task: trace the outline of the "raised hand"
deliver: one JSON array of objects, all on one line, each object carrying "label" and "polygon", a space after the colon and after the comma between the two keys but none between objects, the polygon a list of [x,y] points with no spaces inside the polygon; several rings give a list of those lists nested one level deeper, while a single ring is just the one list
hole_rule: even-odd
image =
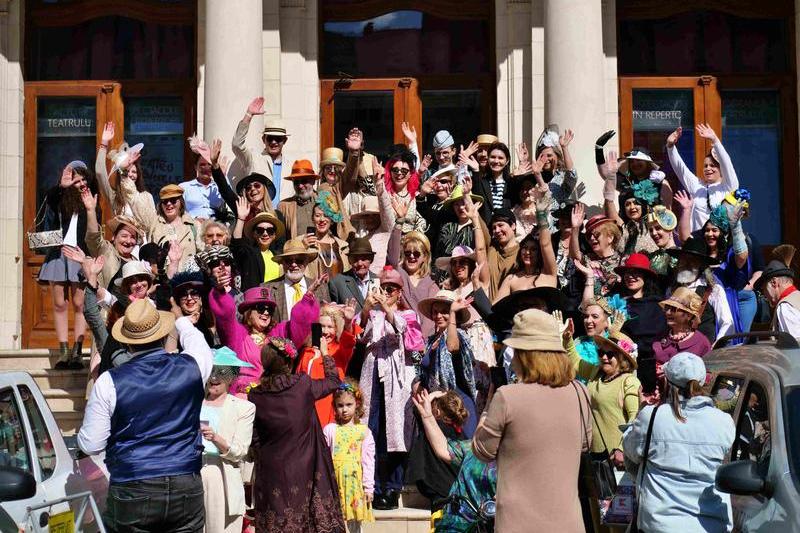
[{"label": "raised hand", "polygon": [[92,195],[91,191],[87,187],[81,191],[81,200],[87,212],[90,212],[95,210],[97,206],[97,195]]},{"label": "raised hand", "polygon": [[171,309],[170,310],[176,318],[176,319],[180,318],[184,316],[183,312],[180,307],[176,302],[174,297],[170,297],[170,305]]},{"label": "raised hand", "polygon": [[568,147],[574,138],[574,133],[571,129],[566,129],[563,135],[559,136],[559,145],[561,146],[562,150]]},{"label": "raised hand", "polygon": [[617,173],[619,169],[619,165],[617,152],[613,151],[609,151],[605,158],[605,163],[601,167],[601,172],[606,180],[616,178]]},{"label": "raised hand", "polygon": [[394,195],[392,195],[391,200],[392,207],[396,214],[397,218],[405,218],[408,212],[410,205],[410,201],[408,204],[401,199]]},{"label": "raised hand", "polygon": [[470,220],[475,220],[480,218],[479,207],[472,199],[470,194],[465,193],[463,198],[466,214]]},{"label": "raised hand", "polygon": [[231,162],[231,160],[224,154],[220,156],[218,160],[218,164],[219,168],[223,171],[223,174],[227,175]]},{"label": "raised hand", "polygon": [[684,190],[680,190],[675,193],[673,197],[684,210],[692,209],[693,202],[693,198],[689,193]]},{"label": "raised hand", "polygon": [[712,127],[707,124],[700,123],[696,125],[696,130],[699,136],[714,143],[718,142],[718,138]]},{"label": "raised hand", "polygon": [[82,264],[87,258],[86,254],[78,247],[66,246],[66,245],[62,247],[62,253],[66,258],[77,262]]},{"label": "raised hand", "polygon": [[403,134],[407,141],[407,144],[415,144],[417,141],[417,133],[415,127],[408,124],[408,122],[401,122],[401,129]]},{"label": "raised hand", "polygon": [[737,200],[736,204],[727,209],[726,210],[727,214],[731,227],[735,226],[739,222],[743,216],[745,212],[745,202],[741,200]]},{"label": "raised hand", "polygon": [[431,164],[433,160],[431,154],[425,154],[421,161],[419,169],[419,173],[422,174],[427,171]]},{"label": "raised hand", "polygon": [[375,156],[372,160],[372,171],[376,181],[376,189],[378,186],[378,182],[382,184],[385,178],[385,169],[378,159]]},{"label": "raised hand", "polygon": [[486,267],[486,261],[476,264],[476,267],[473,272],[471,276],[471,281],[474,288],[481,287],[480,277],[482,272]]},{"label": "raised hand", "polygon": [[471,155],[469,155],[464,151],[462,146],[462,151],[460,151],[459,156],[459,165],[463,165],[469,167],[475,172],[479,171],[479,166],[477,160]]},{"label": "raised hand", "polygon": [[672,147],[676,145],[682,134],[682,127],[678,127],[678,128],[668,135],[666,142],[668,147]]},{"label": "raised hand", "polygon": [[584,275],[587,279],[594,278],[594,271],[591,267],[588,259],[585,255],[583,261],[573,261],[575,268]]},{"label": "raised hand", "polygon": [[175,265],[179,264],[183,255],[183,250],[180,244],[177,240],[172,240],[169,245],[168,256],[171,265]]},{"label": "raised hand", "polygon": [[568,341],[574,334],[574,324],[571,318],[563,319],[563,312],[557,310],[552,313],[554,317],[558,323],[558,328],[563,340]]},{"label": "raised hand", "polygon": [[130,153],[129,157],[125,158],[127,159],[121,163],[120,166],[121,169],[126,169],[130,167],[136,163],[141,157],[141,150],[136,152]]},{"label": "raised hand", "polygon": [[253,99],[249,104],[247,109],[247,113],[253,116],[260,115],[264,114],[264,105],[265,99],[259,96]]},{"label": "raised hand", "polygon": [[113,139],[115,135],[115,126],[113,122],[110,121],[105,124],[101,137],[101,145],[108,147],[109,144]]},{"label": "raised hand", "polygon": [[471,141],[469,145],[465,149],[462,145],[460,148],[460,153],[465,153],[468,158],[473,156],[478,150],[479,146],[476,142],[472,141]]},{"label": "raised hand", "polygon": [[466,196],[467,195],[472,192],[473,183],[472,179],[470,175],[466,175],[463,177],[462,188],[463,192]]},{"label": "raised hand", "polygon": [[323,283],[327,283],[329,280],[329,273],[324,273],[315,280],[312,283],[308,288],[307,291],[313,294]]},{"label": "raised hand", "polygon": [[535,205],[537,211],[549,211],[552,205],[552,197],[551,193],[549,189],[546,185],[537,185],[533,190],[534,201]]},{"label": "raised hand", "polygon": [[346,322],[351,322],[355,316],[357,311],[357,301],[353,298],[349,298],[345,303],[342,309]]},{"label": "raised hand", "polygon": [[517,176],[521,176],[531,174],[533,173],[533,164],[529,161],[523,161],[518,164],[518,166],[512,171],[512,175]]},{"label": "raised hand", "polygon": [[59,184],[61,188],[67,188],[71,186],[74,182],[73,175],[73,171],[71,166],[67,165],[63,170],[60,179]]},{"label": "raised hand", "polygon": [[248,200],[243,196],[238,196],[236,204],[236,214],[238,219],[244,221],[250,213],[250,205]]},{"label": "raised hand", "polygon": [[610,139],[615,135],[615,131],[613,130],[608,130],[599,137],[596,141],[596,146],[600,146],[601,147],[605,146]]},{"label": "raised hand", "polygon": [[474,299],[472,296],[466,298],[460,297],[453,301],[450,309],[452,313],[456,313],[463,309],[467,309],[473,303]]},{"label": "raised hand", "polygon": [[357,128],[352,128],[349,132],[345,140],[346,148],[350,151],[355,151],[360,150],[363,146],[363,133]]},{"label": "raised hand", "polygon": [[200,155],[208,162],[214,167],[219,167],[219,157],[221,152],[222,142],[220,138],[214,138],[211,144],[208,148],[208,152],[203,151]]},{"label": "raised hand", "polygon": [[573,208],[571,218],[571,224],[573,229],[580,229],[583,223],[585,216],[585,206],[581,203],[577,203]]},{"label": "raised hand", "polygon": [[526,142],[522,142],[516,146],[516,152],[519,164],[521,165],[526,162],[530,161],[530,156],[528,148]]}]

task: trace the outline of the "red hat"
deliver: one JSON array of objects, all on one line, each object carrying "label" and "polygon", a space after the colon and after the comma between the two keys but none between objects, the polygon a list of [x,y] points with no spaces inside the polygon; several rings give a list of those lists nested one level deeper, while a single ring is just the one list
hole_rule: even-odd
[{"label": "red hat", "polygon": [[633,253],[627,258],[623,264],[615,268],[614,271],[621,276],[628,270],[637,270],[645,272],[654,276],[657,276],[656,272],[652,270],[650,260],[645,254],[639,253]]},{"label": "red hat", "polygon": [[602,214],[591,217],[586,223],[585,228],[586,233],[589,234],[597,227],[603,224],[609,223],[612,224],[617,224],[613,219],[609,218]]}]

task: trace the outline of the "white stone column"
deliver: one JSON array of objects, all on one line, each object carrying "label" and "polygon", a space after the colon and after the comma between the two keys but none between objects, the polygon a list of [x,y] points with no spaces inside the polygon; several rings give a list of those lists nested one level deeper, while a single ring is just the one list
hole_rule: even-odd
[{"label": "white stone column", "polygon": [[0,268],[4,274],[0,283],[4,304],[0,310],[0,349],[20,348],[22,289],[22,251],[23,161],[23,112],[24,82],[21,68],[23,13],[21,2],[0,2],[0,6],[9,11],[0,15],[0,227]]},{"label": "white stone column", "polygon": [[574,130],[575,138],[570,149],[579,177],[587,186],[587,195],[583,200],[588,204],[599,204],[602,200],[602,185],[597,175],[593,152],[594,141],[606,128],[604,88],[605,80],[602,34],[602,19],[601,0],[544,0],[545,66],[545,116],[547,124],[557,123],[562,131],[567,128]]},{"label": "white stone column", "polygon": [[[203,124],[204,138],[209,142],[216,137],[223,139],[223,153],[231,154],[231,141],[237,125],[252,98],[263,94],[262,44],[262,0],[205,0],[205,30],[204,103]],[[249,130],[248,146],[259,151],[264,147],[260,139],[264,120],[258,116],[253,119]]]}]

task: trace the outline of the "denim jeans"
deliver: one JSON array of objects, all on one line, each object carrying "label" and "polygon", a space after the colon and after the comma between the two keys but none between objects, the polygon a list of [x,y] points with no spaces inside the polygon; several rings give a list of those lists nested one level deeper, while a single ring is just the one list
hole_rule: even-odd
[{"label": "denim jeans", "polygon": [[205,519],[203,484],[199,473],[175,476],[160,477],[121,483],[112,483],[109,487],[106,510],[103,517],[103,522],[109,532],[127,533],[168,533],[199,533],[203,531]]}]

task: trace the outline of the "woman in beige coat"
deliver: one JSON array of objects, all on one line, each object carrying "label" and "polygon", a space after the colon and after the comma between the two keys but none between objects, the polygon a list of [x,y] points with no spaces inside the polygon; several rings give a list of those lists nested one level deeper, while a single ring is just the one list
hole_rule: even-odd
[{"label": "woman in beige coat", "polygon": [[550,315],[537,309],[530,309],[515,315],[511,337],[503,342],[515,350],[512,366],[519,382],[499,388],[481,417],[473,439],[473,450],[477,458],[485,462],[496,460],[498,470],[496,531],[500,533],[524,533],[549,532],[570,533],[583,532],[584,528],[578,494],[578,476],[581,451],[587,449],[591,439],[590,409],[585,388],[574,380],[574,370],[563,348],[558,322]]},{"label": "woman in beige coat", "polygon": [[252,365],[238,359],[233,351],[226,347],[214,350],[213,370],[207,384],[206,398],[201,409],[200,422],[204,448],[201,475],[204,487],[205,515],[205,533],[241,533],[245,508],[245,495],[240,468],[248,452],[252,437],[255,407],[251,402],[228,394],[228,388],[237,375],[239,367]]}]

